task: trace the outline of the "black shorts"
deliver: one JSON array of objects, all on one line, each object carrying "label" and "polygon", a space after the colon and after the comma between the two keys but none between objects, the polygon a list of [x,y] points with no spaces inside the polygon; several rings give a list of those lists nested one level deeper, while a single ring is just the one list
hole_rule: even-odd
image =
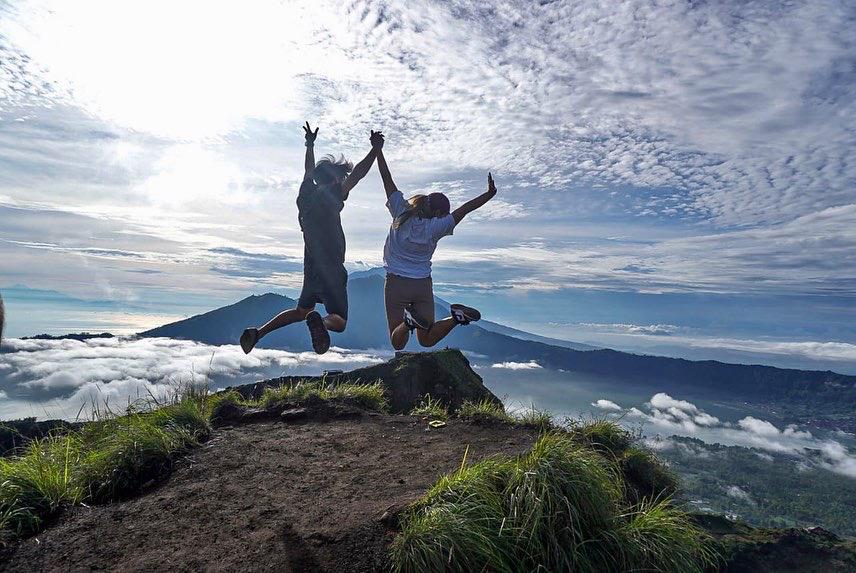
[{"label": "black shorts", "polygon": [[303,285],[298,302],[298,306],[305,309],[312,308],[318,303],[323,304],[328,314],[337,314],[346,320],[348,316],[347,272],[342,264],[319,265],[304,261],[304,272]]}]

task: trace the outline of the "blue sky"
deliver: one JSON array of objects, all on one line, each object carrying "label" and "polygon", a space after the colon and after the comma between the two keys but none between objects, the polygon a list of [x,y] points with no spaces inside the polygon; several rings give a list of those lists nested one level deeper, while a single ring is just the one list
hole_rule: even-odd
[{"label": "blue sky", "polygon": [[[441,189],[457,203],[483,190],[487,170],[494,172],[500,195],[442,242],[435,259],[438,295],[484,306],[492,319],[553,336],[696,356],[715,351],[819,359],[856,369],[856,46],[856,7],[850,2],[551,2],[316,2],[224,3],[7,2],[0,7],[0,284],[6,293],[12,337],[45,330],[63,331],[79,325],[80,305],[42,306],[41,316],[24,320],[33,307],[7,293],[12,285],[57,291],[75,299],[114,304],[88,316],[116,331],[129,332],[235,300],[254,291],[294,292],[299,288],[302,246],[294,201],[302,169],[302,121],[321,126],[317,149],[359,159],[368,149],[369,129],[384,130],[392,173],[405,194]],[[380,182],[374,172],[354,191],[344,214],[350,269],[378,266],[388,223]]]}]

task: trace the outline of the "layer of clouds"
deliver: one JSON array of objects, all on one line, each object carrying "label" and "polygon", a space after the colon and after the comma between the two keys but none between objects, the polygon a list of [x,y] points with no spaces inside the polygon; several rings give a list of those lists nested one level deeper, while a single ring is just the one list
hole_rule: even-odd
[{"label": "layer of clouds", "polygon": [[[837,440],[816,438],[810,431],[802,430],[794,425],[789,425],[782,429],[770,422],[747,415],[735,423],[722,421],[704,411],[694,404],[685,400],[676,399],[665,393],[656,393],[643,408],[632,407],[617,414],[629,420],[638,421],[647,425],[646,432],[692,436],[709,443],[721,443],[801,456],[806,464],[815,464],[840,474],[856,479],[856,456]],[[645,443],[654,448],[674,447],[691,448],[691,445],[677,444],[668,440],[649,440]]]},{"label": "layer of clouds", "polygon": [[211,346],[193,342],[162,338],[144,339],[91,339],[83,342],[72,340],[4,340],[4,351],[0,356],[0,387],[6,398],[0,406],[0,419],[30,415],[66,417],[74,417],[81,408],[106,402],[121,407],[130,401],[171,392],[184,383],[208,383],[214,388],[255,381],[269,377],[298,374],[319,374],[322,370],[358,367],[382,361],[377,355],[334,349],[322,356],[311,353],[298,353],[258,348],[247,356],[237,345]]},{"label": "layer of clouds", "polygon": [[529,370],[540,369],[543,367],[534,360],[527,362],[516,362],[510,361],[492,364],[491,368],[514,370]]},{"label": "layer of clouds", "polygon": [[[847,342],[808,340],[800,341],[736,338],[700,335],[700,329],[668,325],[650,325],[587,323],[554,323],[550,326],[557,327],[573,328],[572,336],[581,337],[606,335],[612,344],[621,345],[624,336],[633,336],[636,343],[653,346],[660,344],[660,337],[669,336],[669,343],[683,347],[697,349],[710,349],[736,351],[758,355],[774,355],[793,356],[838,362],[856,362],[856,344]],[[644,337],[650,337],[646,343]]]},{"label": "layer of clouds", "polygon": [[602,332],[613,332],[625,334],[638,334],[656,336],[668,336],[677,331],[679,327],[674,325],[662,324],[641,325],[629,324],[578,323],[578,327],[589,328]]}]

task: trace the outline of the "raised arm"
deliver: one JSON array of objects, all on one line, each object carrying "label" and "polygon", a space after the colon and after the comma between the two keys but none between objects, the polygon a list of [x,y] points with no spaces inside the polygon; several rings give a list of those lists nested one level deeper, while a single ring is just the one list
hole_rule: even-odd
[{"label": "raised arm", "polygon": [[318,127],[313,132],[308,122],[303,127],[305,134],[305,143],[306,147],[305,162],[305,168],[304,181],[311,180],[314,176],[315,163],[314,154],[314,143],[318,133]]},{"label": "raised arm", "polygon": [[358,163],[342,184],[342,190],[343,200],[347,199],[350,191],[369,171],[377,155],[378,151],[383,146],[383,136],[381,132],[371,131],[370,139],[372,148],[365,158]]},{"label": "raised arm", "polygon": [[456,225],[461,222],[466,215],[482,206],[495,196],[497,191],[490,173],[488,175],[488,190],[484,193],[473,199],[465,203],[453,211],[452,214]]},{"label": "raised arm", "polygon": [[385,192],[388,199],[397,189],[397,188],[393,180],[381,148],[379,149],[377,158],[378,162],[378,166],[383,183]]}]

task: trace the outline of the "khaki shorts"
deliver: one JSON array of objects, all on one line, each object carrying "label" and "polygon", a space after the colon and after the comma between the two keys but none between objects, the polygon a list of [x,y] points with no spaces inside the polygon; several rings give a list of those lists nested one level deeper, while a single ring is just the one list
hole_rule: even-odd
[{"label": "khaki shorts", "polygon": [[430,323],[434,323],[435,313],[435,306],[433,294],[433,285],[431,277],[417,279],[407,278],[392,274],[386,274],[384,293],[386,312],[390,332],[403,322],[404,311],[407,307],[418,316]]}]

